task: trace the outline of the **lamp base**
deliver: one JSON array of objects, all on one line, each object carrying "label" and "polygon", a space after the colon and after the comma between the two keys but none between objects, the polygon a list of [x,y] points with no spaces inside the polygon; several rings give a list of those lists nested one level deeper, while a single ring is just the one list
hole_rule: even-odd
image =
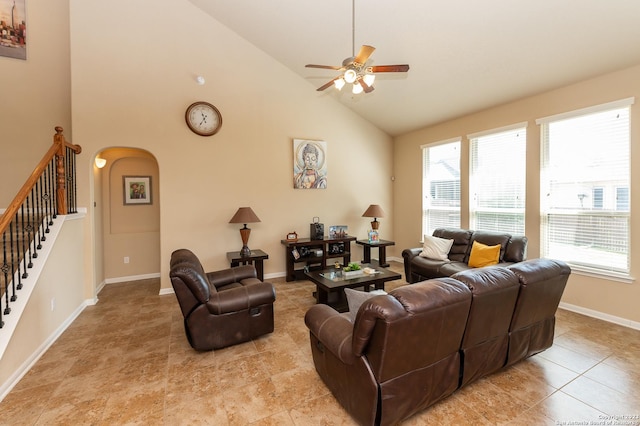
[{"label": "lamp base", "polygon": [[248,257],[251,255],[251,251],[247,245],[243,245],[243,246],[239,252],[241,257]]},{"label": "lamp base", "polygon": [[381,223],[376,220],[375,220],[371,222],[371,228],[374,230],[378,230],[379,228],[379,224]]}]

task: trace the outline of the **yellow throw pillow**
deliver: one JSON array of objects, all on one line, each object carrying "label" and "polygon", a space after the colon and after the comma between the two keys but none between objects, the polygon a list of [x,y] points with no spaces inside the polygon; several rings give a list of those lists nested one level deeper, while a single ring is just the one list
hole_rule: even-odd
[{"label": "yellow throw pillow", "polygon": [[501,246],[500,244],[493,246],[488,246],[478,242],[474,240],[472,247],[468,263],[469,266],[475,268],[488,266],[497,264],[499,260]]}]

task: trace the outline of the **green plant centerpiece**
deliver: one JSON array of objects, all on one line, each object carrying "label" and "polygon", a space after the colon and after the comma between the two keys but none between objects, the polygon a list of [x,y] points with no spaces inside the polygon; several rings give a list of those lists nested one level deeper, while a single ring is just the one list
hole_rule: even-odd
[{"label": "green plant centerpiece", "polygon": [[343,268],[344,272],[350,272],[357,271],[361,270],[361,267],[359,263],[355,262],[349,262],[347,266]]}]

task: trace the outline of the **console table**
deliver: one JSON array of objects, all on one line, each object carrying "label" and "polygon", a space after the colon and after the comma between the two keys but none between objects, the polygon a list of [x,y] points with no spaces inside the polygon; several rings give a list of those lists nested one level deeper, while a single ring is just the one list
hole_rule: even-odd
[{"label": "console table", "polygon": [[230,263],[231,267],[242,265],[250,264],[254,264],[256,270],[257,276],[260,281],[264,281],[264,272],[263,261],[268,259],[268,254],[261,250],[251,250],[251,254],[248,256],[241,256],[239,251],[227,252],[227,258]]},{"label": "console table", "polygon": [[[355,241],[356,237],[344,236],[346,237],[330,239],[326,237],[322,240],[312,240],[308,238],[300,238],[296,241],[280,240],[285,249],[286,269],[286,281],[294,281],[299,278],[305,279],[304,272],[304,268],[312,269],[323,269],[327,267],[328,263],[331,259],[341,259],[341,263],[346,266],[351,260],[351,242]],[[299,257],[297,258],[293,255],[294,250],[298,253]],[[296,269],[296,265],[300,265],[301,268]]]},{"label": "console table", "polygon": [[376,242],[370,242],[367,240],[357,240],[356,243],[363,246],[363,263],[371,263],[371,248],[379,248],[379,266],[384,267],[391,266],[386,261],[386,247],[395,245],[395,241],[383,240],[382,239]]}]

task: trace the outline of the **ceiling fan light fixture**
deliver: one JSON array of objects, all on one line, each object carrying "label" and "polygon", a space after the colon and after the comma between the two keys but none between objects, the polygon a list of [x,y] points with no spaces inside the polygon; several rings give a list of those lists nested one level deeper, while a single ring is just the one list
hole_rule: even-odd
[{"label": "ceiling fan light fixture", "polygon": [[357,77],[357,73],[352,69],[349,69],[345,71],[344,75],[344,79],[347,83],[351,84],[355,82]]},{"label": "ceiling fan light fixture", "polygon": [[344,78],[339,78],[334,81],[334,86],[335,86],[337,90],[341,90],[344,86],[346,84]]},{"label": "ceiling fan light fixture", "polygon": [[374,83],[375,79],[375,75],[373,74],[365,74],[363,77],[363,79],[366,85],[371,87]]},{"label": "ceiling fan light fixture", "polygon": [[358,94],[363,92],[363,86],[356,82],[356,83],[353,84],[352,94]]}]

